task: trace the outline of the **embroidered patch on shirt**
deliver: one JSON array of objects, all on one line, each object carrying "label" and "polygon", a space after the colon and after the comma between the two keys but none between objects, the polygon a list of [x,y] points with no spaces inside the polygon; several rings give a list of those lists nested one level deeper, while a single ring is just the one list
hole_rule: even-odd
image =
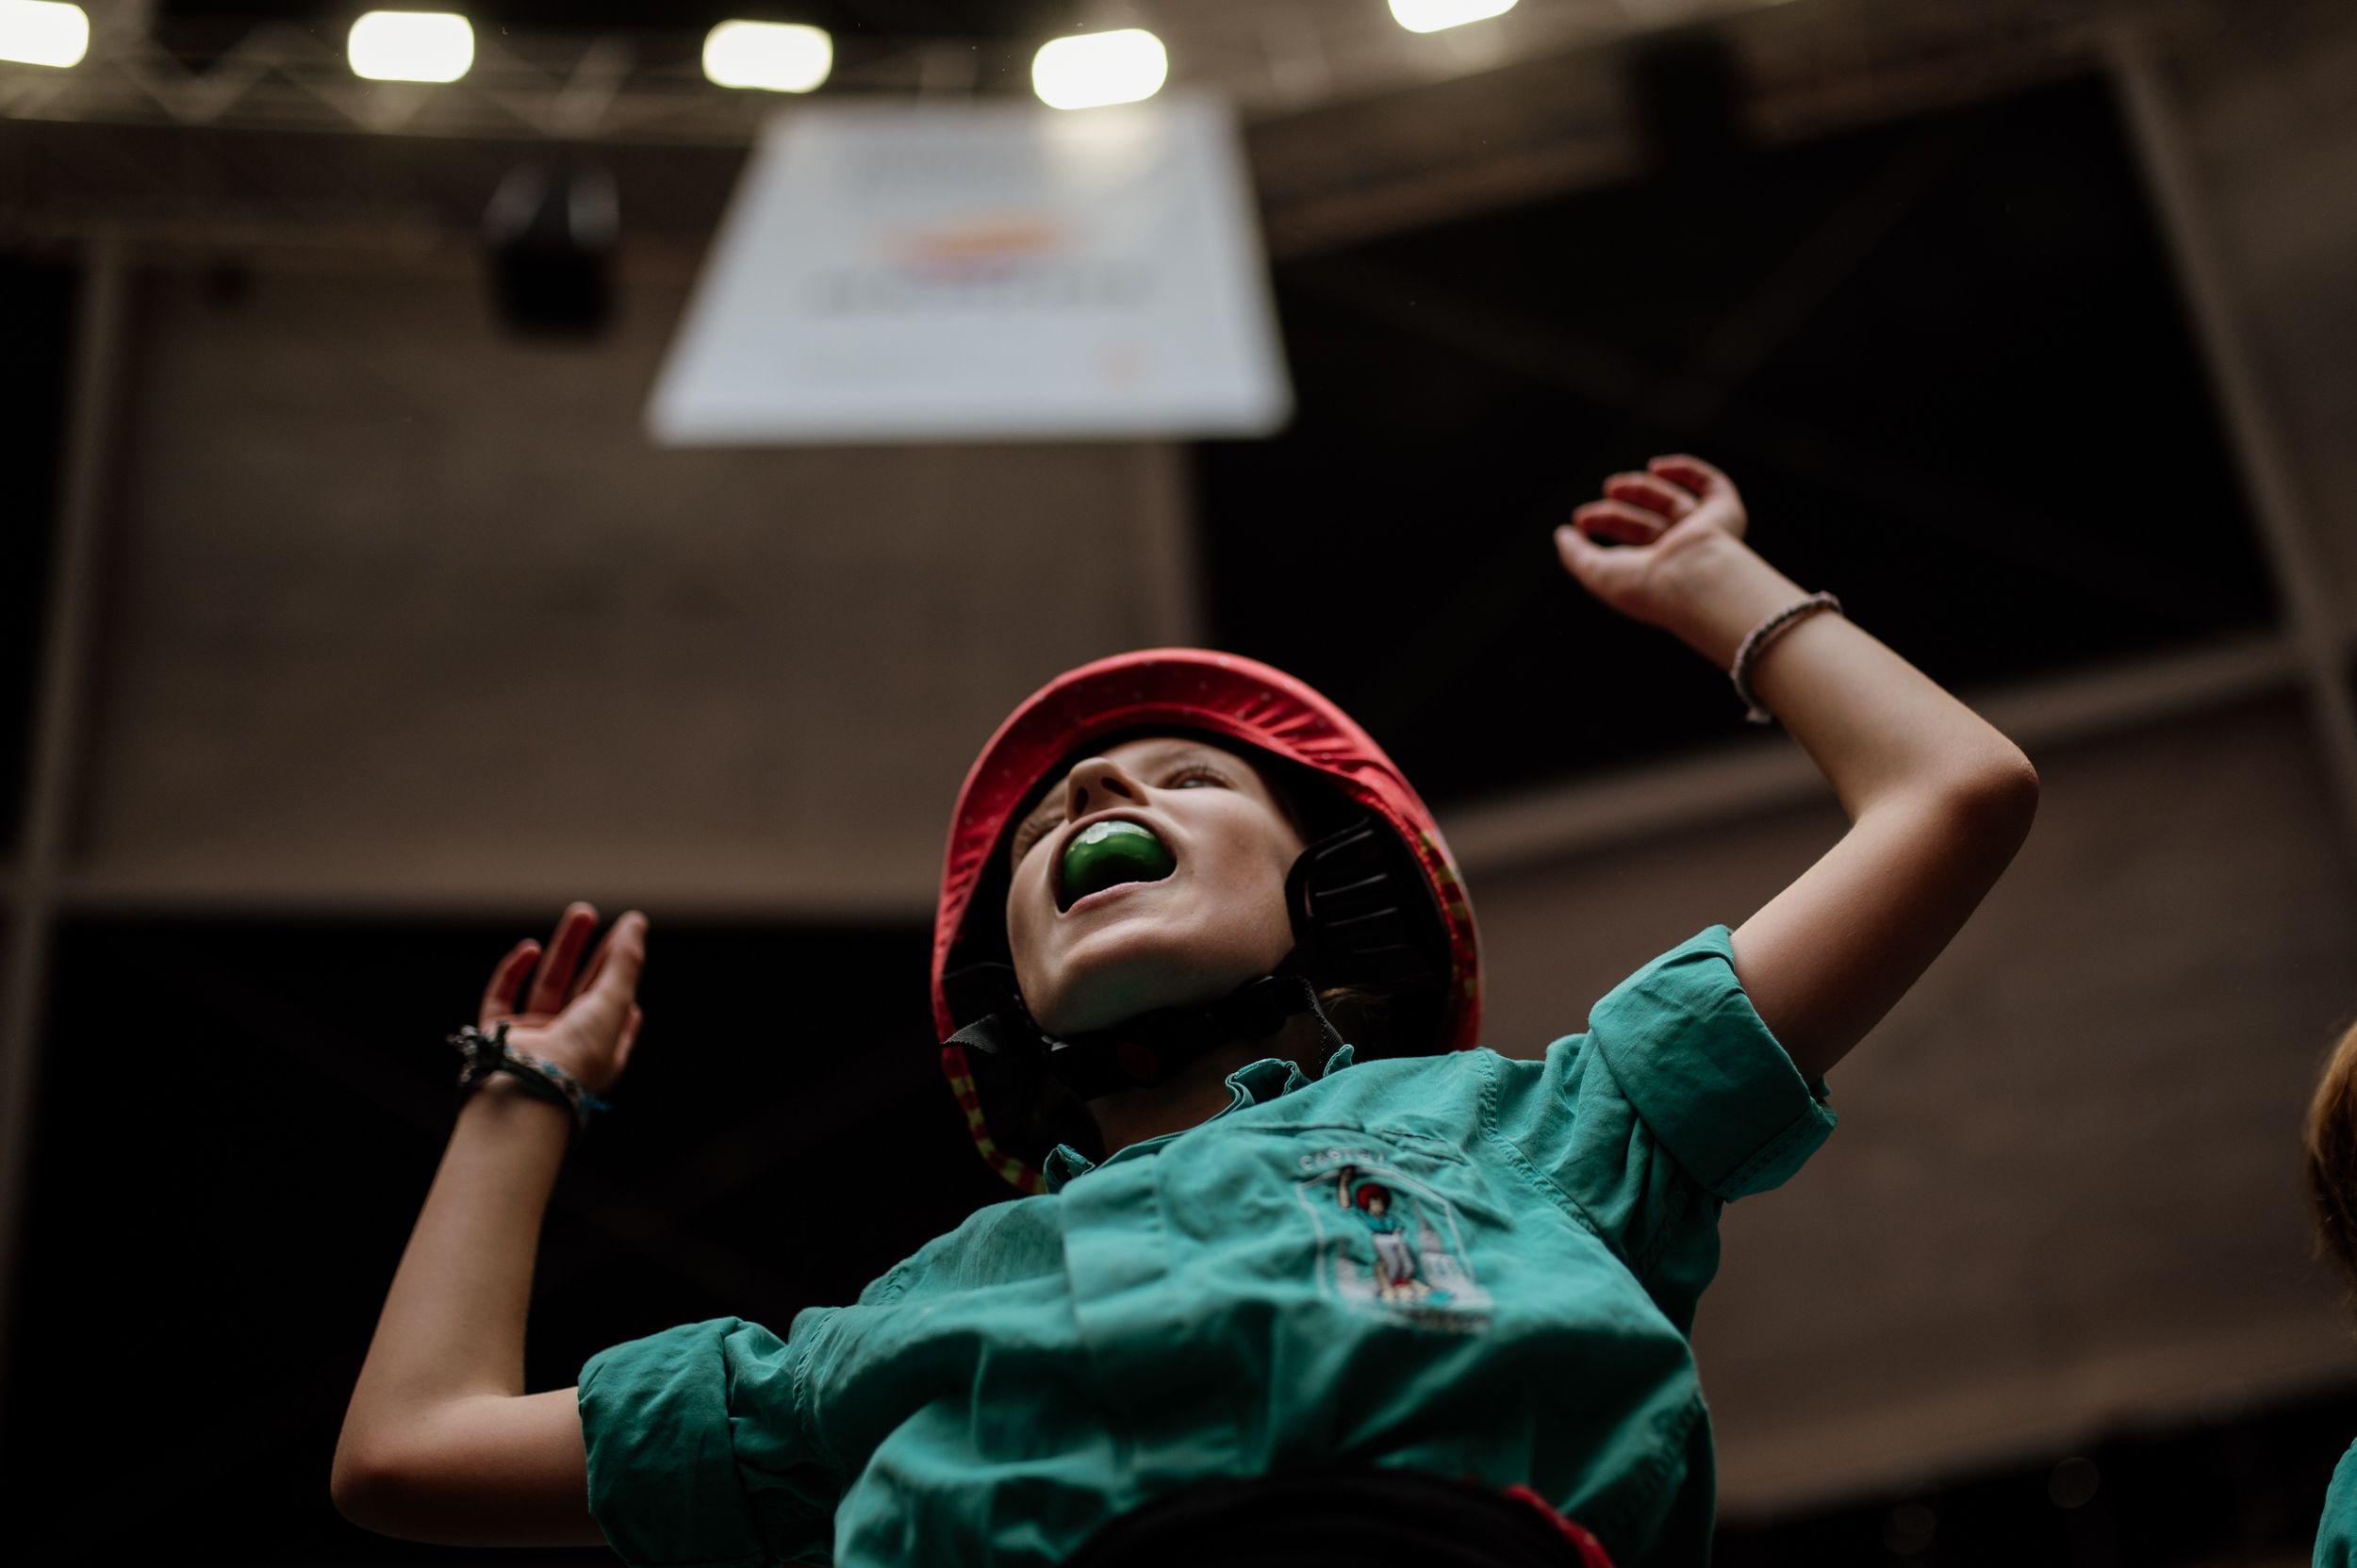
[{"label": "embroidered patch on shirt", "polygon": [[1329,1149],[1301,1159],[1310,1172],[1296,1180],[1296,1197],[1310,1215],[1318,1239],[1318,1281],[1320,1294],[1423,1326],[1457,1332],[1474,1332],[1487,1327],[1492,1297],[1475,1280],[1453,1205],[1429,1186],[1392,1165],[1377,1148]]}]

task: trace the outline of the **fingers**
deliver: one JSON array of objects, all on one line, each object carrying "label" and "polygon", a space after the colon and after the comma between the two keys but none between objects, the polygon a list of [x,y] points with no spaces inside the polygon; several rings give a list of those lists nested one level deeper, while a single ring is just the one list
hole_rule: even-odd
[{"label": "fingers", "polygon": [[591,982],[584,983],[586,990],[592,985],[618,1003],[629,1004],[635,992],[644,965],[647,918],[641,912],[629,911],[617,920],[601,953],[598,971]]},{"label": "fingers", "polygon": [[578,981],[568,988],[567,1000],[592,988],[604,965],[612,945],[615,933],[623,923],[618,919],[613,926],[609,927],[584,968]]},{"label": "fingers", "polygon": [[1673,454],[1650,458],[1647,467],[1651,474],[1686,487],[1699,499],[1708,499],[1721,493],[1733,493],[1733,484],[1722,471],[1702,459],[1687,454]]},{"label": "fingers", "polygon": [[1670,523],[1661,514],[1616,499],[1588,503],[1576,508],[1573,514],[1574,525],[1589,536],[1607,538],[1633,545],[1650,544]]},{"label": "fingers", "polygon": [[597,919],[594,905],[578,901],[569,905],[557,923],[545,958],[531,987],[524,1011],[550,1015],[559,1010],[569,992],[572,976]]},{"label": "fingers", "polygon": [[1632,564],[1628,553],[1596,544],[1579,526],[1569,524],[1557,528],[1555,538],[1559,556],[1566,569],[1590,592],[1608,603],[1614,602],[1624,587]]},{"label": "fingers", "polygon": [[629,911],[609,928],[570,995],[578,996],[593,989],[604,969],[618,937],[634,927],[642,940],[647,925],[646,916],[637,911]]},{"label": "fingers", "polygon": [[1649,548],[1674,530],[1689,543],[1706,525],[1741,537],[1744,520],[1739,500],[1730,481],[1715,467],[1688,454],[1651,457],[1643,471],[1614,472],[1602,485],[1603,498],[1575,507],[1572,522],[1556,530],[1557,548],[1564,567],[1589,591],[1615,608],[1643,619],[1647,575],[1661,552]]},{"label": "fingers", "polygon": [[1699,498],[1682,486],[1651,474],[1624,472],[1611,475],[1602,487],[1607,497],[1641,507],[1657,514],[1669,522],[1675,522],[1697,506]]},{"label": "fingers", "polygon": [[498,1018],[518,1013],[517,995],[541,949],[536,941],[526,938],[510,950],[496,966],[484,993],[479,1009],[477,1029],[489,1032]]}]

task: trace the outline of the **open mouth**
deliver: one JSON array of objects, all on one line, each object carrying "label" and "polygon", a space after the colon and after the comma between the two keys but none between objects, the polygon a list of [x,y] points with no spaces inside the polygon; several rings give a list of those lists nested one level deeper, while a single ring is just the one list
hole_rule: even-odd
[{"label": "open mouth", "polygon": [[1058,866],[1057,906],[1061,914],[1087,897],[1127,883],[1165,880],[1175,869],[1175,855],[1153,830],[1141,822],[1120,818],[1108,818],[1087,825],[1065,845]]}]

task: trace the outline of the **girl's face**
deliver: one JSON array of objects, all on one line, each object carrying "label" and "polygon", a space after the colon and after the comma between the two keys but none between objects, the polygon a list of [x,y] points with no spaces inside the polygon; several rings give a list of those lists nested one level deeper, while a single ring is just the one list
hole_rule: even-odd
[{"label": "girl's face", "polygon": [[[1304,848],[1304,839],[1258,769],[1235,751],[1192,738],[1146,736],[1111,747],[1074,765],[1018,825],[1011,844],[1013,869],[1007,907],[1009,945],[1025,1003],[1042,1027],[1058,1036],[1088,1032],[1153,1008],[1207,1006],[1279,963],[1294,943],[1283,897],[1285,878]],[[1074,910],[1060,907],[1061,862],[1074,834],[1109,817],[1143,823],[1160,838],[1176,862],[1167,878],[1116,886]]]}]

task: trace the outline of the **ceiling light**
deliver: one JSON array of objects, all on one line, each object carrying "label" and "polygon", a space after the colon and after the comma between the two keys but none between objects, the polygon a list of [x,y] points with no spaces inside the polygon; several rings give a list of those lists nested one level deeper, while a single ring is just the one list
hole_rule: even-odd
[{"label": "ceiling light", "polygon": [[354,22],[348,37],[348,57],[354,74],[368,79],[450,83],[465,75],[473,61],[474,42],[471,26],[464,16],[444,12],[401,11],[370,11]]},{"label": "ceiling light", "polygon": [[1167,54],[1162,41],[1150,31],[1131,28],[1095,34],[1084,34],[1056,39],[1043,45],[1035,56],[1032,71],[1033,89],[1041,101],[1057,109],[1077,109],[1139,101],[1155,95],[1167,77]]},{"label": "ceiling light", "polygon": [[823,83],[831,72],[832,53],[831,35],[822,28],[804,25],[732,20],[716,25],[707,35],[702,51],[702,68],[708,80],[718,86],[806,93]]},{"label": "ceiling light", "polygon": [[1391,10],[1398,23],[1409,31],[1429,33],[1500,15],[1513,8],[1516,0],[1390,0]]},{"label": "ceiling light", "polygon": [[70,67],[81,61],[87,50],[89,35],[88,16],[78,6],[41,0],[0,0],[0,59],[53,67]]}]

